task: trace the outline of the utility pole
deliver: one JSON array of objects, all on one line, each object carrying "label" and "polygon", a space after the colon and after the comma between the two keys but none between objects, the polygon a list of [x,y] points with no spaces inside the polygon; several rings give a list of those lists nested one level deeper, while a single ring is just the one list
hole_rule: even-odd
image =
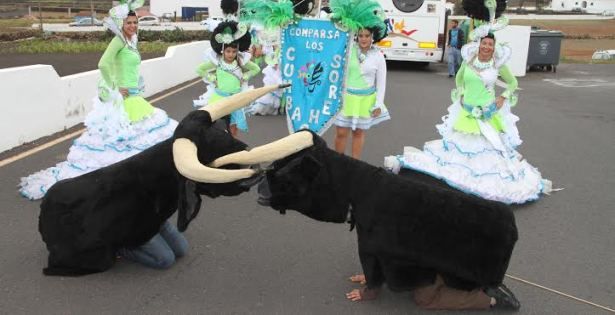
[{"label": "utility pole", "polygon": [[93,2],[94,1],[90,0],[91,14],[91,24],[93,27],[94,23],[95,15]]},{"label": "utility pole", "polygon": [[41,1],[39,1],[39,28],[42,33],[43,30],[43,25],[42,8]]}]

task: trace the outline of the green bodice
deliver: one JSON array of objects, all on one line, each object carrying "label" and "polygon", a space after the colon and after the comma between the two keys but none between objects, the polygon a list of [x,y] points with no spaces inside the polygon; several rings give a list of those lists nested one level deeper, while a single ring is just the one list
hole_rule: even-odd
[{"label": "green bodice", "polygon": [[223,92],[232,94],[237,93],[241,90],[241,82],[237,76],[227,71],[217,68],[216,71],[216,75],[217,89]]},{"label": "green bodice", "polygon": [[122,39],[116,36],[114,37],[101,58],[98,65],[103,78],[108,85],[113,87],[130,88],[137,88],[139,85],[139,66],[141,62],[141,57],[138,51],[130,48],[124,43]]},{"label": "green bodice", "polygon": [[359,59],[358,48],[353,45],[350,55],[348,67],[347,71],[348,71],[346,79],[346,83],[347,87],[357,89],[364,89],[369,87],[369,86],[363,76]]}]

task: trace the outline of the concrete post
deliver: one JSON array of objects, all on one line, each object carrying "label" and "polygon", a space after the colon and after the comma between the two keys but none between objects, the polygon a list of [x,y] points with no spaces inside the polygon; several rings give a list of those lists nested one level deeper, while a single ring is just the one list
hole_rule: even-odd
[{"label": "concrete post", "polygon": [[43,21],[42,12],[41,3],[39,0],[39,27],[40,31],[43,31]]},{"label": "concrete post", "polygon": [[92,0],[90,0],[91,14],[91,24],[93,27],[94,23],[95,15],[94,10],[94,6]]}]

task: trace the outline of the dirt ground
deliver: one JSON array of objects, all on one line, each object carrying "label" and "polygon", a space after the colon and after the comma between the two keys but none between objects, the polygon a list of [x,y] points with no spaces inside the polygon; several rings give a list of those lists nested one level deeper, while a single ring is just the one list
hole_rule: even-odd
[{"label": "dirt ground", "polygon": [[563,39],[562,44],[561,57],[564,59],[563,62],[589,62],[593,53],[597,50],[615,49],[615,39]]},{"label": "dirt ground", "polygon": [[596,21],[588,20],[572,20],[568,21],[556,20],[510,20],[511,24],[516,25],[523,25],[536,26],[542,29],[562,31],[565,37],[562,41],[562,45],[561,56],[562,62],[590,62],[592,55],[596,50],[611,49],[615,49],[615,19],[609,20],[600,20]]},{"label": "dirt ground", "polygon": [[[102,53],[91,53],[65,54],[59,53],[57,54],[6,54],[0,55],[0,69],[14,67],[38,64],[45,64],[54,66],[60,77],[91,70],[97,69],[97,65]],[[157,53],[155,54],[140,54],[143,60],[164,56],[164,53]]]},{"label": "dirt ground", "polygon": [[510,20],[510,25],[522,25],[535,26],[541,29],[554,30],[558,30],[564,33],[568,38],[573,37],[577,37],[602,38],[606,37],[615,39],[615,19],[609,20]]}]

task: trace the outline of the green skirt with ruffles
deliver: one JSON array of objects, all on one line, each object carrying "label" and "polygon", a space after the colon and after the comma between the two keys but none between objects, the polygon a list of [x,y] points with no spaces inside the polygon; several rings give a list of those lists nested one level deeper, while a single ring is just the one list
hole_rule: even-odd
[{"label": "green skirt with ruffles", "polygon": [[342,111],[343,115],[348,117],[367,118],[371,118],[371,111],[374,106],[376,102],[376,92],[368,95],[358,95],[347,93],[344,96],[344,103]]},{"label": "green skirt with ruffles", "polygon": [[127,113],[128,117],[131,122],[136,122],[142,120],[151,115],[154,111],[154,107],[146,100],[140,96],[130,96],[125,98],[123,103],[125,112]]}]

